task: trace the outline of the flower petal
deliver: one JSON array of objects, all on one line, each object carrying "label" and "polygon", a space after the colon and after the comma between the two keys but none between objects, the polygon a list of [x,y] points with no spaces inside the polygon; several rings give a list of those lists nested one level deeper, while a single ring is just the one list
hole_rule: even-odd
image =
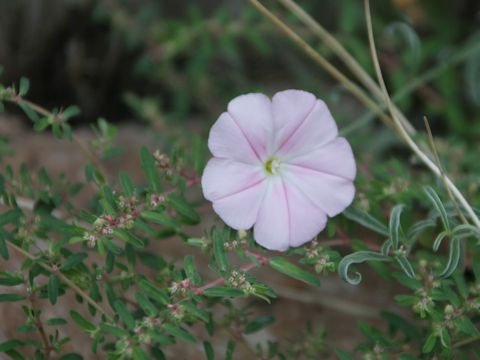
[{"label": "flower petal", "polygon": [[328,174],[297,165],[285,164],[284,169],[283,176],[288,179],[288,183],[293,185],[312,201],[317,207],[332,217],[338,214],[351,204],[355,193],[355,188],[352,181],[339,176]]},{"label": "flower petal", "polygon": [[297,153],[304,153],[305,151],[327,143],[335,139],[339,133],[335,122],[325,103],[320,100],[316,100],[315,104],[309,114],[298,125],[282,143],[278,144],[278,149],[277,154],[280,156],[291,156]]},{"label": "flower petal", "polygon": [[285,193],[283,182],[279,176],[268,179],[266,192],[258,213],[257,220],[254,227],[254,237],[257,243],[268,249],[273,250],[284,251],[288,249],[290,241],[290,224],[287,199]]},{"label": "flower petal", "polygon": [[290,185],[280,177],[269,179],[268,188],[259,211],[257,221],[254,228],[254,239],[261,245],[271,250],[285,251],[291,246],[295,247],[300,246],[314,238],[325,227],[327,219],[325,212],[320,209],[314,204],[300,191],[294,186]]},{"label": "flower petal", "polygon": [[218,119],[211,128],[208,141],[208,145],[211,152],[214,156],[222,158],[230,158],[240,162],[255,164],[259,162],[256,154],[242,131],[229,114],[225,112]]},{"label": "flower petal", "polygon": [[275,94],[272,99],[272,108],[275,131],[275,142],[278,148],[291,136],[307,117],[308,115],[313,109],[315,105],[316,98],[313,94],[300,90],[285,90]]},{"label": "flower petal", "polygon": [[213,202],[214,209],[224,222],[236,229],[246,230],[253,226],[256,219],[261,200],[263,198],[265,173],[260,170],[260,167],[234,161],[230,159],[212,158],[207,164],[202,177],[202,187],[205,198]]},{"label": "flower petal", "polygon": [[302,154],[297,155],[285,161],[290,164],[314,170],[320,173],[333,175],[353,181],[355,179],[356,171],[356,165],[351,146],[345,138],[336,138],[336,139],[324,145]]},{"label": "flower petal", "polygon": [[273,122],[272,117],[271,102],[269,98],[263,94],[254,93],[239,96],[230,101],[228,105],[228,112],[241,131],[259,160],[264,161],[271,150],[271,146],[273,133]]}]

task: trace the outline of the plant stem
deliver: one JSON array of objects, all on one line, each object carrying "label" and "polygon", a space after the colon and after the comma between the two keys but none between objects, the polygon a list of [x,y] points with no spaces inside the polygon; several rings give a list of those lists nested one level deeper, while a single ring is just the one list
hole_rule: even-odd
[{"label": "plant stem", "polygon": [[[85,300],[98,311],[102,314],[110,321],[114,320],[103,308],[86,293],[81,289],[72,281],[67,277],[59,271],[54,271],[51,267],[47,265],[42,262],[38,261],[37,263],[44,269],[49,272],[56,275],[62,281],[69,287]],[[10,241],[6,241],[7,245],[12,248],[25,257],[30,259],[34,261],[38,260],[36,257],[23,249]]]},{"label": "plant stem", "polygon": [[[83,141],[74,134],[72,134],[72,139],[79,148],[95,165],[107,179],[108,173],[101,162],[95,154],[91,150],[88,146],[83,143]],[[39,114],[46,117],[50,117],[54,118],[58,116],[46,109],[18,95],[16,95],[9,99],[5,99],[5,101],[8,101],[17,105],[23,103]]]},{"label": "plant stem", "polygon": [[[360,65],[350,53],[336,39],[313,18],[306,12],[293,0],[278,0],[281,4],[293,13],[317,36],[337,55],[358,79],[377,99],[381,100],[383,96],[382,91],[365,70]],[[398,109],[394,104],[393,107],[393,112],[397,115],[409,134],[414,135],[416,131],[403,114]]]},{"label": "plant stem", "polygon": [[295,32],[274,14],[265,7],[257,0],[249,0],[258,11],[275,25],[309,56],[320,65],[333,77],[343,85],[366,106],[382,119],[387,125],[391,126],[392,124],[389,116],[384,113],[379,105],[376,104],[360,87],[350,80],[333,65],[314,49]]},{"label": "plant stem", "polygon": [[385,85],[378,58],[374,40],[371,17],[369,0],[364,0],[365,8],[365,15],[372,58],[379,83],[384,95],[384,101],[390,111],[392,119],[398,134],[406,143],[411,149],[433,173],[442,179],[444,179],[446,185],[462,205],[476,227],[480,228],[480,221],[469,204],[451,180],[446,175],[442,176],[442,172],[436,165],[418,146],[407,132],[398,118]]}]

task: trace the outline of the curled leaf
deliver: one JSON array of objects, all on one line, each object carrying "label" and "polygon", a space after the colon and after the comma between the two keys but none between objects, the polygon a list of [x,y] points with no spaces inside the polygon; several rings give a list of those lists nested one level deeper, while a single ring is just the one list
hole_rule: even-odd
[{"label": "curled leaf", "polygon": [[350,284],[354,285],[358,285],[361,281],[362,277],[360,273],[356,272],[354,276],[350,277],[348,273],[351,265],[365,262],[370,261],[379,261],[386,262],[391,261],[391,258],[383,254],[369,251],[359,251],[346,256],[339,262],[338,268],[338,273],[342,279]]},{"label": "curled leaf", "polygon": [[400,221],[400,217],[404,207],[404,205],[400,204],[401,205],[396,205],[392,210],[390,215],[389,228],[389,234],[393,249],[396,250],[398,247],[400,230],[401,226]]}]

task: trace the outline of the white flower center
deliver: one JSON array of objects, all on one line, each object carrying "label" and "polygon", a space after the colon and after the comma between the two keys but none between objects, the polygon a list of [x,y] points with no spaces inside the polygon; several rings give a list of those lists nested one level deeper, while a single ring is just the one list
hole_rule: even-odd
[{"label": "white flower center", "polygon": [[266,161],[266,162],[264,167],[267,174],[270,175],[277,175],[280,171],[282,166],[281,162],[277,159],[273,157]]}]

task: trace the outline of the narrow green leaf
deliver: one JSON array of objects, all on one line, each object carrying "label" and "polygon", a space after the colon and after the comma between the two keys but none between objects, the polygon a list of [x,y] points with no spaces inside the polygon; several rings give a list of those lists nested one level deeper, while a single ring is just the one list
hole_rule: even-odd
[{"label": "narrow green leaf", "polygon": [[111,334],[119,338],[125,337],[129,336],[129,333],[123,329],[119,328],[120,327],[115,326],[105,323],[101,323],[100,325],[100,329],[104,332],[110,334]]},{"label": "narrow green leaf", "polygon": [[150,360],[150,358],[141,347],[137,346],[136,345],[133,349],[133,360]]},{"label": "narrow green leaf", "polygon": [[406,256],[403,254],[399,254],[395,256],[395,259],[402,269],[405,274],[409,277],[411,278],[415,278],[415,273],[413,268]]},{"label": "narrow green leaf", "polygon": [[161,290],[147,280],[143,279],[139,281],[139,286],[146,294],[148,296],[152,299],[159,302],[160,303],[166,305],[170,303],[170,299],[169,298],[164,291]]},{"label": "narrow green leaf", "polygon": [[227,257],[224,246],[224,240],[220,232],[219,232],[215,230],[212,234],[213,247],[214,253],[214,257],[219,269],[222,271],[226,271],[228,265],[227,261]]},{"label": "narrow green leaf", "polygon": [[45,321],[45,323],[46,325],[51,326],[58,326],[65,325],[68,323],[67,320],[66,320],[62,318],[51,318]]},{"label": "narrow green leaf", "polygon": [[142,169],[153,192],[158,193],[161,191],[160,184],[160,178],[156,166],[155,161],[151,153],[146,147],[142,147],[140,152]]},{"label": "narrow green leaf", "polygon": [[26,297],[24,295],[12,293],[3,293],[1,294],[0,295],[0,302],[8,302],[21,301],[26,299]]},{"label": "narrow green leaf", "polygon": [[7,211],[0,215],[0,227],[1,227],[7,224],[18,224],[19,220],[23,216],[23,212],[18,208],[14,208],[12,209]]},{"label": "narrow green leaf", "polygon": [[26,344],[23,340],[17,339],[10,339],[12,340],[8,340],[0,344],[0,352],[6,352],[15,348],[20,347],[26,345]]},{"label": "narrow green leaf", "polygon": [[117,299],[114,303],[114,307],[121,320],[123,321],[129,330],[133,330],[135,326],[135,321],[132,315],[122,300]]},{"label": "narrow green leaf", "polygon": [[345,351],[341,349],[336,349],[335,352],[338,357],[339,360],[354,360],[354,358]]},{"label": "narrow green leaf", "polygon": [[185,341],[194,343],[197,341],[195,337],[189,332],[183,328],[180,327],[172,324],[167,323],[163,325],[163,327],[166,332],[180,339]]},{"label": "narrow green leaf", "polygon": [[209,317],[209,313],[206,311],[198,308],[194,303],[188,301],[184,301],[182,302],[182,306],[186,311],[186,312],[206,323],[208,323],[210,319]]},{"label": "narrow green leaf", "polygon": [[397,250],[398,249],[400,230],[401,228],[400,217],[404,207],[404,205],[400,204],[401,205],[397,205],[391,210],[389,224],[389,236],[392,243],[393,250]]},{"label": "narrow green leaf", "polygon": [[340,261],[338,267],[338,271],[339,275],[342,279],[350,284],[354,285],[358,285],[361,281],[362,277],[360,273],[356,272],[353,278],[348,275],[349,269],[352,264],[357,264],[369,261],[380,261],[384,262],[391,261],[391,258],[382,254],[374,252],[368,251],[359,251],[346,256]]},{"label": "narrow green leaf", "polygon": [[69,353],[61,356],[58,360],[82,360],[84,359],[80,354],[76,353]]},{"label": "narrow green leaf", "polygon": [[115,229],[113,233],[114,233],[114,236],[123,241],[137,248],[142,248],[146,245],[145,244],[142,240],[133,234],[129,231],[126,231],[122,229]]},{"label": "narrow green leaf", "polygon": [[4,260],[8,260],[9,258],[9,253],[8,248],[5,237],[2,231],[0,231],[0,255]]},{"label": "narrow green leaf", "polygon": [[81,263],[84,259],[88,257],[88,253],[74,253],[66,259],[61,268],[64,271],[68,271],[74,268]]},{"label": "narrow green leaf", "polygon": [[130,197],[134,195],[134,187],[131,179],[127,173],[123,171],[121,171],[119,175],[121,187],[123,192],[126,196]]},{"label": "narrow green leaf", "polygon": [[157,224],[167,226],[167,227],[178,228],[179,224],[173,219],[162,213],[155,212],[151,211],[144,211],[141,213],[141,217],[146,220]]},{"label": "narrow green leaf", "polygon": [[207,360],[215,360],[215,355],[213,347],[210,342],[206,341],[203,342],[203,343],[205,354]]},{"label": "narrow green leaf", "polygon": [[66,122],[67,121],[73,117],[74,117],[80,114],[81,112],[80,108],[79,107],[75,105],[70,105],[72,106],[68,106],[62,113],[63,118]]},{"label": "narrow green leaf", "polygon": [[433,249],[435,252],[438,251],[439,248],[443,240],[448,234],[449,233],[445,230],[438,234],[438,235],[435,239],[433,245]]},{"label": "narrow green leaf", "polygon": [[275,322],[275,318],[271,316],[262,316],[264,317],[260,317],[249,323],[245,326],[244,331],[245,334],[251,334],[261,330],[262,329]]},{"label": "narrow green leaf", "polygon": [[200,217],[193,207],[184,199],[179,195],[174,193],[169,196],[168,200],[177,213],[182,216],[186,223],[190,225],[197,225],[200,221]]},{"label": "narrow green leaf", "polygon": [[96,326],[87,320],[80,314],[76,311],[71,309],[70,314],[73,320],[82,328],[88,332],[92,332],[96,330]]},{"label": "narrow green leaf", "polygon": [[242,296],[244,295],[244,291],[240,289],[236,288],[220,287],[212,287],[205,290],[204,289],[203,295],[207,296],[208,297],[237,297]]},{"label": "narrow green leaf", "polygon": [[191,282],[193,285],[197,286],[201,284],[201,278],[195,265],[194,259],[192,255],[186,255],[184,259],[184,267],[187,277]]},{"label": "narrow green leaf", "polygon": [[452,275],[453,273],[457,268],[459,264],[461,257],[461,240],[455,237],[451,239],[448,259],[447,264],[443,270],[440,274],[440,276],[446,278]]},{"label": "narrow green leaf", "polygon": [[280,257],[274,257],[269,260],[270,267],[271,266],[278,271],[284,274],[301,281],[314,286],[320,286],[320,282],[318,278],[314,275],[309,272],[298,267],[290,262],[284,258]]},{"label": "narrow green leaf", "polygon": [[21,77],[20,80],[19,84],[19,88],[18,95],[22,97],[25,96],[28,92],[30,87],[30,83],[28,79],[24,77]]},{"label": "narrow green leaf", "polygon": [[225,355],[225,360],[233,360],[233,355],[235,347],[235,343],[233,340],[229,340],[227,344],[227,347]]},{"label": "narrow green leaf", "polygon": [[424,189],[425,192],[432,204],[435,208],[439,214],[445,230],[450,231],[450,226],[448,216],[445,207],[442,202],[440,198],[433,188],[427,185]]},{"label": "narrow green leaf", "polygon": [[50,301],[52,305],[56,304],[58,296],[59,284],[59,280],[57,276],[52,274],[49,278],[48,285],[48,296]]},{"label": "narrow green leaf", "polygon": [[480,332],[476,326],[474,324],[467,316],[463,315],[454,320],[457,329],[467,335],[472,336],[479,336]]},{"label": "narrow green leaf", "polygon": [[24,103],[23,101],[18,104],[19,106],[24,112],[31,121],[35,123],[39,121],[39,117],[37,113],[25,102]]},{"label": "narrow green leaf", "polygon": [[347,218],[373,231],[385,236],[389,236],[389,230],[386,225],[381,222],[366,212],[360,209],[351,207],[346,209],[342,214]]},{"label": "narrow green leaf", "polygon": [[148,299],[148,297],[141,292],[136,292],[135,297],[139,306],[140,306],[145,313],[149,316],[154,316],[158,313],[157,309],[153,303]]}]

